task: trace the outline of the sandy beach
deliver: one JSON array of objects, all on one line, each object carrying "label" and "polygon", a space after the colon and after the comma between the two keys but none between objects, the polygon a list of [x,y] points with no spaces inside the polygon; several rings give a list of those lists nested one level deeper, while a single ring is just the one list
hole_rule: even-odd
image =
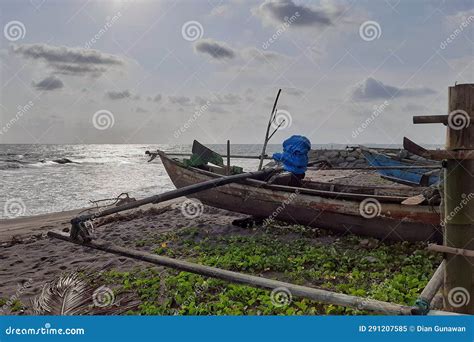
[{"label": "sandy beach", "polygon": [[[33,297],[38,294],[46,283],[52,281],[62,273],[72,272],[84,269],[101,271],[113,269],[119,271],[129,270],[137,266],[149,267],[150,264],[116,256],[84,247],[53,239],[46,235],[47,231],[52,230],[68,231],[69,227],[69,220],[81,210],[71,211],[0,221],[0,257],[1,261],[0,272],[0,299],[17,298],[28,307]],[[145,207],[139,210],[132,210],[116,215],[98,223],[94,233],[96,238],[107,240],[118,245],[149,251],[153,249],[153,245],[141,246],[137,241],[147,240],[172,230],[192,225],[196,227],[212,227],[223,232],[227,229],[236,229],[231,224],[232,220],[243,215],[205,206],[202,215],[195,219],[186,218],[181,212],[180,204],[184,199],[178,199],[161,204]],[[4,307],[1,314],[8,314],[9,310]]]}]

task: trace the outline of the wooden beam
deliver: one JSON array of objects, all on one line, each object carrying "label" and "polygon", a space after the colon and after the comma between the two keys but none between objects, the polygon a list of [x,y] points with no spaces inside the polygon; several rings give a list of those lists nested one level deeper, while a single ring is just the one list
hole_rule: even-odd
[{"label": "wooden beam", "polygon": [[292,296],[310,299],[321,303],[337,305],[371,311],[381,313],[388,315],[412,315],[418,308],[349,295],[313,288],[298,285],[275,280],[241,273],[226,270],[162,256],[156,255],[141,251],[132,250],[99,240],[92,241],[82,244],[70,239],[69,235],[59,232],[49,231],[48,236],[110,253],[135,259],[155,264],[205,276],[248,285],[259,288],[272,289],[282,288],[288,291]]},{"label": "wooden beam", "polygon": [[427,124],[438,123],[442,123],[446,125],[448,121],[448,115],[429,115],[427,116],[414,116],[413,119],[413,123],[416,124]]},{"label": "wooden beam", "polygon": [[474,250],[469,250],[460,248],[456,248],[442,245],[433,244],[429,244],[427,248],[427,250],[443,253],[447,253],[447,254],[464,256],[470,258],[474,258]]},{"label": "wooden beam", "polygon": [[474,160],[474,150],[458,150],[454,151],[448,150],[428,150],[424,148],[412,141],[405,136],[403,142],[404,149],[412,153],[427,159],[436,160],[454,159],[461,160]]}]

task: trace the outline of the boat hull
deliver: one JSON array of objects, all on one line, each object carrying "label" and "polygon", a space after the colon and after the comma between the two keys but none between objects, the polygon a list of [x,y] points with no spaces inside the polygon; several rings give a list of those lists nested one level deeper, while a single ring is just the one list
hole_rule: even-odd
[{"label": "boat hull", "polygon": [[[338,196],[329,197],[306,194],[296,188],[290,188],[286,191],[271,189],[263,186],[264,182],[252,181],[245,181],[241,183],[233,183],[194,194],[190,197],[196,198],[207,205],[257,217],[268,220],[278,220],[294,224],[298,224],[327,229],[342,233],[349,233],[377,238],[382,240],[401,241],[440,241],[442,236],[439,224],[439,214],[429,206],[405,206],[398,203],[381,202],[369,196],[359,200],[338,198]],[[219,176],[205,171],[185,167],[180,163],[165,156],[161,156],[164,166],[174,185],[178,188],[205,181]]]},{"label": "boat hull", "polygon": [[[395,181],[399,180],[405,184],[429,186],[439,183],[439,176],[436,174],[429,174],[434,170],[424,168],[421,164],[419,169],[412,169],[408,170],[398,169],[377,170],[379,174]],[[415,164],[401,161],[392,158],[381,153],[377,153],[365,150],[361,151],[371,167],[390,166],[396,167],[401,166],[418,166]]]}]

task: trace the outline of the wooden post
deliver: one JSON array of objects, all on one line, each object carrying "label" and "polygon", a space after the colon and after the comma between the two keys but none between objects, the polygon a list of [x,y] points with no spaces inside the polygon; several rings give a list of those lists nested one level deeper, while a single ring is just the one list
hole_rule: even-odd
[{"label": "wooden post", "polygon": [[[463,160],[447,159],[446,164],[444,187],[444,221],[445,225],[444,240],[445,246],[469,250],[474,250],[474,160],[470,159]],[[449,88],[449,110],[446,145],[446,150],[450,151],[469,150],[474,150],[474,84],[461,84]],[[446,308],[451,311],[467,314],[474,314],[474,258],[469,258],[463,255],[445,254],[446,263],[443,294],[445,299]]]},{"label": "wooden post", "polygon": [[231,166],[230,161],[230,140],[227,140],[227,162],[226,175],[230,175]]}]

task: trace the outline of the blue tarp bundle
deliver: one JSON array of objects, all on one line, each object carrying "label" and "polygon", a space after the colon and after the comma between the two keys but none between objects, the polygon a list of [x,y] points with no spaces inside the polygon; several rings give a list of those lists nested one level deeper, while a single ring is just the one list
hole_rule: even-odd
[{"label": "blue tarp bundle", "polygon": [[311,143],[305,136],[294,135],[287,139],[283,143],[283,153],[275,153],[272,158],[277,161],[283,163],[283,167],[285,171],[291,172],[294,174],[304,174],[307,168],[308,160],[308,153],[311,148]]}]

